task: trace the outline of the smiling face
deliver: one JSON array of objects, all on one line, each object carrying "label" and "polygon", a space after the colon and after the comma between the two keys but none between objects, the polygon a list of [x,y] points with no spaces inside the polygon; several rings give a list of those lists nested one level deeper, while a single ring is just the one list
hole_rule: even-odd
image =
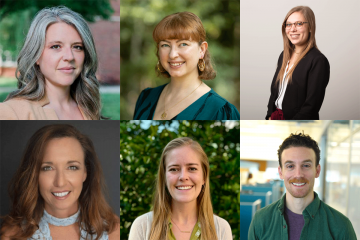
[{"label": "smiling face", "polygon": [[58,22],[49,26],[46,32],[45,42],[45,46],[41,56],[37,62],[46,80],[46,84],[61,87],[68,87],[73,83],[82,71],[85,56],[83,44],[82,40],[76,29],[70,25],[63,22]]},{"label": "smiling face", "polygon": [[311,196],[313,194],[313,190],[315,178],[319,177],[320,171],[320,165],[316,166],[316,158],[314,150],[310,148],[304,147],[291,147],[286,149],[282,152],[281,159],[283,168],[278,167],[280,178],[284,180],[285,186],[288,192],[292,197],[297,198],[305,198]]},{"label": "smiling face", "polygon": [[49,141],[44,152],[44,156],[41,167],[39,177],[39,191],[45,202],[45,210],[53,216],[57,216],[62,213],[67,213],[74,214],[78,209],[78,199],[82,190],[83,183],[86,179],[87,174],[84,159],[84,152],[78,140],[68,137],[56,138]]},{"label": "smiling face", "polygon": [[[295,27],[293,24],[290,29],[285,28],[285,31],[288,38],[291,42],[293,44],[296,46],[302,46],[307,44],[309,37],[309,23],[306,23],[301,26],[303,27]],[[299,21],[302,22],[307,22],[305,18],[301,12],[293,12],[289,17],[286,22],[287,23],[294,23]]]},{"label": "smiling face", "polygon": [[170,74],[171,78],[195,77],[198,78],[198,69],[197,65],[200,59],[204,57],[207,46],[207,42],[203,42],[199,47],[199,42],[188,40],[168,39],[159,42],[159,54],[160,62],[164,69]]},{"label": "smiling face", "polygon": [[166,181],[166,186],[172,198],[172,204],[195,202],[201,191],[203,183],[205,184],[201,162],[199,155],[189,146],[184,146],[171,150],[166,157],[165,163]]}]

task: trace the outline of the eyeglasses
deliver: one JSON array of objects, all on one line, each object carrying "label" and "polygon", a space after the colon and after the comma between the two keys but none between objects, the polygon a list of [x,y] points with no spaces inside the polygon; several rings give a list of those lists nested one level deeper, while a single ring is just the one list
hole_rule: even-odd
[{"label": "eyeglasses", "polygon": [[309,23],[308,22],[304,22],[298,21],[294,23],[286,23],[284,24],[286,29],[288,29],[292,28],[292,24],[293,25],[298,29],[302,28],[305,23]]}]

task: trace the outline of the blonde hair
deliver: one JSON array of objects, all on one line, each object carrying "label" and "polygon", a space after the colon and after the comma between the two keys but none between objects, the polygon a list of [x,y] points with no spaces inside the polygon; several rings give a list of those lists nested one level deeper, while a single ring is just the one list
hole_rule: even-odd
[{"label": "blonde hair", "polygon": [[[159,77],[161,75],[167,78],[171,77],[169,73],[164,69],[160,62],[159,54],[159,42],[163,40],[170,39],[186,39],[198,42],[200,47],[202,42],[206,41],[206,33],[202,23],[199,17],[194,14],[190,12],[182,12],[169,15],[164,18],[158,23],[153,32],[153,38],[156,43],[157,50],[156,55],[160,63],[154,67]],[[208,80],[216,78],[216,73],[213,68],[211,58],[207,48],[203,58],[205,62],[205,68],[203,72],[198,69],[199,79]]]},{"label": "blonde hair", "polygon": [[294,12],[298,12],[302,13],[307,23],[309,32],[309,38],[306,47],[302,53],[300,53],[299,57],[296,61],[293,66],[289,71],[287,75],[288,75],[288,83],[291,83],[292,75],[296,67],[301,60],[309,51],[311,49],[314,47],[318,49],[316,43],[315,37],[316,25],[315,20],[315,16],[313,12],[309,7],[305,6],[298,6],[291,9],[287,14],[283,22],[282,27],[282,33],[284,45],[283,58],[282,65],[277,77],[276,82],[277,83],[283,78],[287,64],[291,57],[294,51],[294,46],[288,38],[286,34],[285,24],[290,15],[294,13]]},{"label": "blonde hair", "polygon": [[97,55],[93,38],[89,28],[86,22],[81,15],[73,11],[66,7],[61,6],[59,7],[45,8],[38,12],[32,22],[26,37],[25,42],[20,52],[17,60],[18,66],[16,70],[16,76],[18,80],[18,90],[9,94],[6,100],[18,97],[29,100],[41,100],[45,95],[45,79],[39,67],[36,63],[41,56],[45,45],[45,39],[47,28],[54,23],[63,22],[75,28],[81,37],[84,45],[85,59],[81,73],[70,87],[70,95],[77,103],[86,115],[93,120],[98,120],[101,116],[101,103],[99,89],[99,83],[95,75],[98,64]]},{"label": "blonde hair", "polygon": [[169,142],[164,149],[162,153],[160,162],[159,164],[156,188],[153,201],[153,221],[151,227],[149,240],[167,240],[169,235],[168,221],[172,214],[171,205],[172,197],[166,188],[165,163],[167,155],[174,149],[185,146],[190,146],[199,156],[203,172],[203,177],[205,181],[205,186],[197,198],[197,202],[198,220],[201,225],[201,239],[205,240],[209,239],[216,240],[218,239],[216,233],[213,216],[213,210],[210,197],[209,176],[209,163],[206,155],[199,143],[187,137],[183,137],[181,138],[177,138]]}]

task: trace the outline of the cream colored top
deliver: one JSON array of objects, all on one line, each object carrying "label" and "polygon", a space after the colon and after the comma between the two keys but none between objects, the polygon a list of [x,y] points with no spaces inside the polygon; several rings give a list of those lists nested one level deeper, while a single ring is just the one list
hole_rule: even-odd
[{"label": "cream colored top", "polygon": [[[129,236],[129,240],[148,240],[149,238],[151,226],[153,218],[153,212],[149,212],[136,218],[131,227]],[[215,215],[214,216],[214,222],[216,231],[218,238],[218,240],[232,240],[232,234],[230,226],[228,222],[224,219]]]},{"label": "cream colored top", "polygon": [[[59,120],[58,116],[53,109],[49,108],[44,108],[42,107],[50,103],[48,99],[45,95],[40,101],[34,101],[18,98],[11,99],[0,104],[0,120]],[[80,107],[79,109],[85,121],[90,119],[81,111]]]}]

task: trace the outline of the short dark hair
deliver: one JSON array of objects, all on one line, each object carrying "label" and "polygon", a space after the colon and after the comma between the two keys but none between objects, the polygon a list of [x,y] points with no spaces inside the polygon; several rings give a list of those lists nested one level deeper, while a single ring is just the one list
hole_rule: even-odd
[{"label": "short dark hair", "polygon": [[292,147],[304,147],[311,148],[315,152],[316,160],[316,166],[320,165],[319,164],[320,158],[320,150],[316,141],[312,139],[309,135],[303,133],[295,134],[290,134],[290,136],[284,140],[282,144],[279,146],[278,153],[278,158],[280,167],[282,168],[281,155],[284,150],[289,148]]}]

